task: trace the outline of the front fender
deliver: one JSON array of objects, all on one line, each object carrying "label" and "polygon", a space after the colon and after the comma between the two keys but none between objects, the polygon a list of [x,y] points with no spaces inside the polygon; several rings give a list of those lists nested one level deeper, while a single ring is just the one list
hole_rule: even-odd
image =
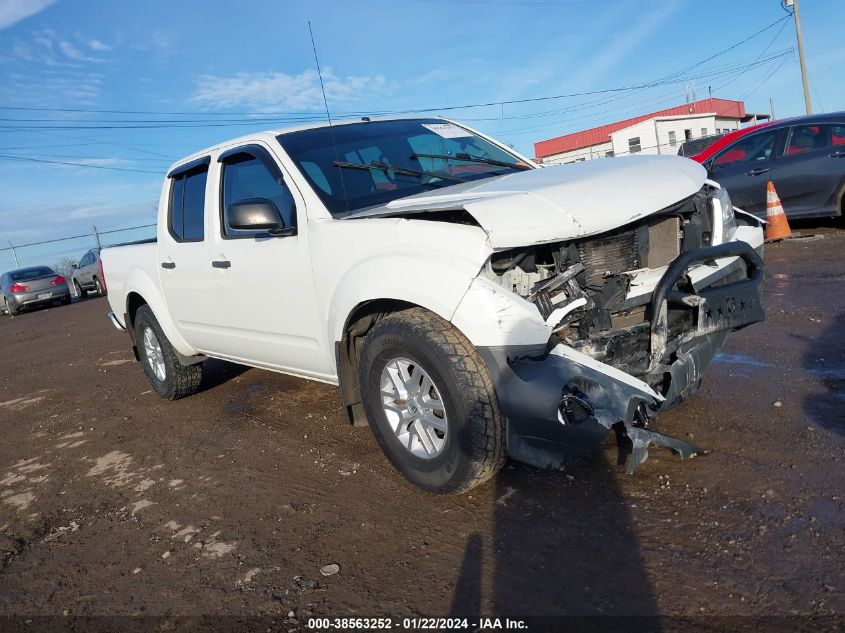
[{"label": "front fender", "polygon": [[[170,317],[165,300],[156,281],[152,279],[148,273],[138,266],[133,266],[127,272],[124,278],[123,293],[123,301],[121,317],[127,312],[128,298],[131,293],[139,294],[149,306],[159,323],[166,337],[180,354],[189,357],[198,354],[197,350],[188,345],[179,333]],[[127,322],[126,327],[131,327]]]},{"label": "front fender", "polygon": [[359,305],[376,300],[396,300],[419,306],[434,312],[446,320],[450,320],[473,279],[478,273],[478,263],[470,260],[452,257],[437,258],[430,250],[402,248],[378,253],[353,265],[340,277],[329,303],[328,318],[328,340],[335,342],[340,341],[348,318]]}]

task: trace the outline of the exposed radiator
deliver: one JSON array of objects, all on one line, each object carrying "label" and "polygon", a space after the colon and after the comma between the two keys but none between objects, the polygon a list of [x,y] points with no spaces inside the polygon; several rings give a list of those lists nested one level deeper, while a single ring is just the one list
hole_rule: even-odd
[{"label": "exposed radiator", "polygon": [[588,285],[601,285],[605,275],[644,268],[659,268],[667,265],[681,254],[681,244],[680,221],[676,216],[663,219],[610,236],[594,239],[578,244],[581,261],[585,267]]},{"label": "exposed radiator", "polygon": [[601,285],[603,278],[607,275],[640,268],[638,230],[631,230],[617,235],[595,239],[579,244],[578,248],[581,260],[586,270],[588,285]]}]

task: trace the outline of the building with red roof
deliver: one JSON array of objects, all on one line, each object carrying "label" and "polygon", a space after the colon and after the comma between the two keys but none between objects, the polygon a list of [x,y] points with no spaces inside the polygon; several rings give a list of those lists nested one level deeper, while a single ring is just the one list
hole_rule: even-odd
[{"label": "building with red roof", "polygon": [[687,140],[718,134],[724,134],[740,128],[741,124],[750,122],[754,123],[769,118],[769,114],[748,114],[744,102],[717,98],[708,98],[581,131],[541,141],[535,142],[535,155],[538,161],[547,164],[569,163],[592,159],[641,153],[656,154],[677,154],[680,144]]}]

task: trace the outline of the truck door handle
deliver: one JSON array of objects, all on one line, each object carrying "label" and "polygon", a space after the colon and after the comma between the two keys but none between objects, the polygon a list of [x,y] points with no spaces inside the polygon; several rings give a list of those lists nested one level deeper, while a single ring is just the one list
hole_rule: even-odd
[{"label": "truck door handle", "polygon": [[226,269],[231,267],[231,262],[228,260],[213,260],[211,263],[212,267],[217,268]]},{"label": "truck door handle", "polygon": [[838,150],[829,155],[831,156],[829,157],[837,158],[841,158],[845,157],[845,150]]},{"label": "truck door handle", "polygon": [[754,176],[759,175],[765,173],[769,171],[769,168],[754,168],[744,173],[748,176]]},{"label": "truck door handle", "polygon": [[167,269],[174,269],[176,266],[175,262],[162,262],[160,267]]}]

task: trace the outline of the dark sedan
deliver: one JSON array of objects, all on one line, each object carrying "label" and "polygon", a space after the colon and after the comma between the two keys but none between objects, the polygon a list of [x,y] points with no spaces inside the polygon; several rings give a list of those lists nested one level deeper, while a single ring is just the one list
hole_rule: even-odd
[{"label": "dark sedan", "polygon": [[32,266],[3,273],[0,277],[0,304],[5,312],[12,316],[17,315],[21,308],[52,304],[55,300],[67,305],[71,302],[70,290],[66,279],[47,266]]},{"label": "dark sedan", "polygon": [[762,217],[766,215],[766,190],[768,181],[772,180],[788,217],[842,216],[845,193],[845,112],[797,117],[745,129],[726,136],[693,158],[705,166],[711,178],[717,181],[728,190],[735,206]]}]

